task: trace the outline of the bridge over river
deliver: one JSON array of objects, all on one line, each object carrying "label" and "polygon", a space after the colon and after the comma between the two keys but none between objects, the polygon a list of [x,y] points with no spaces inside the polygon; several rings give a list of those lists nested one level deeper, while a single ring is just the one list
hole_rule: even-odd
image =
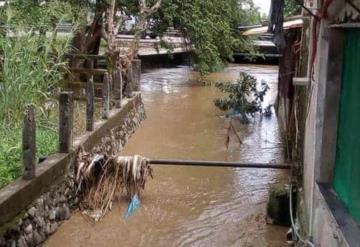
[{"label": "bridge over river", "polygon": [[[188,40],[180,36],[164,36],[162,39],[158,38],[153,39],[149,37],[149,38],[140,40],[140,45],[139,56],[143,58],[149,56],[165,55],[170,54],[175,54],[188,53],[192,51],[192,46]],[[276,47],[272,41],[270,36],[263,35],[253,41],[253,43],[257,52],[256,54],[251,54],[241,51],[234,51],[234,58],[239,60],[246,61],[260,59],[263,61],[270,61],[277,60],[280,56],[278,51]],[[121,52],[125,53],[133,40],[133,35],[118,35],[117,38],[119,47],[123,47]],[[161,45],[165,43],[167,44],[165,45],[172,48],[168,49]],[[253,59],[248,59],[251,57]]]},{"label": "bridge over river", "polygon": [[[162,39],[158,38],[153,38],[155,39],[149,38],[140,40],[140,46],[139,55],[140,57],[158,55],[170,54],[185,53],[192,51],[192,47],[189,43],[189,41],[182,37],[176,36],[164,36]],[[133,35],[118,35],[117,38],[118,46],[123,48],[121,50],[124,54],[133,41]],[[170,48],[170,49],[164,48],[164,42]]]}]

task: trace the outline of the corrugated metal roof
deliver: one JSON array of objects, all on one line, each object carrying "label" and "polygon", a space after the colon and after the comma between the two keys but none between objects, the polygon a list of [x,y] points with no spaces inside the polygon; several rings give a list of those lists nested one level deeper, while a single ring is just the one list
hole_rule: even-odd
[{"label": "corrugated metal roof", "polygon": [[[283,23],[283,27],[286,31],[286,29],[301,28],[303,25],[303,20],[301,19],[295,19],[297,20],[287,21]],[[253,28],[246,31],[241,35],[243,35],[247,36],[252,35],[258,35],[262,34],[267,33],[268,27],[266,26],[262,26],[264,27]]]}]

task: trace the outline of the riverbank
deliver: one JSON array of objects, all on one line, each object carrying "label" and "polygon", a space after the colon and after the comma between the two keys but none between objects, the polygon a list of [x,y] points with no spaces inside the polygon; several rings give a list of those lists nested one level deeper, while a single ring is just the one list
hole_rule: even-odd
[{"label": "riverbank", "polygon": [[[0,189],[4,187],[21,176],[23,171],[22,150],[22,121],[18,121],[18,122],[6,125],[0,125],[0,139],[3,140],[0,144]],[[42,161],[58,151],[58,135],[59,123],[58,100],[53,98],[50,102],[52,106],[48,110],[48,117],[44,117],[37,108],[37,118],[36,143],[37,147],[36,160]],[[73,132],[75,137],[83,135],[86,131],[86,102],[74,100],[74,127]],[[94,117],[95,121],[101,120],[101,111],[102,107],[101,102],[95,102],[95,108]]]},{"label": "riverbank", "polygon": [[[79,213],[74,214],[69,221],[65,222],[53,236],[46,242],[46,246],[180,246],[204,245],[221,246],[285,246],[285,228],[265,225],[265,210],[270,184],[286,180],[286,172],[269,170],[163,167],[155,167],[155,179],[149,182],[142,198],[142,206],[131,218],[124,220],[124,214],[127,205],[125,201],[119,202],[103,220],[95,225],[88,221]],[[261,162],[283,162],[283,150],[276,115],[269,119],[258,119],[248,126],[237,126],[243,143],[240,147],[233,137],[227,150],[225,143],[225,119],[221,117],[222,113],[215,108],[213,101],[220,94],[215,87],[197,85],[197,75],[188,66],[175,68],[151,70],[142,75],[142,95],[148,117],[141,128],[135,133],[123,151],[125,155],[139,154],[152,158],[171,158]],[[240,71],[249,72],[260,80],[266,80],[271,88],[263,103],[267,105],[275,101],[277,86],[277,66],[233,65],[222,72],[211,74],[208,78],[209,82],[236,79]]]},{"label": "riverbank", "polygon": [[0,246],[37,246],[42,244],[50,235],[54,233],[64,220],[68,220],[73,211],[79,207],[79,195],[77,192],[76,179],[74,173],[76,158],[79,149],[86,151],[91,155],[98,153],[109,154],[110,151],[119,152],[126,143],[135,130],[146,117],[140,93],[134,93],[133,97],[122,101],[122,105],[121,109],[114,109],[109,112],[109,119],[95,122],[93,131],[89,131],[75,138],[73,148],[67,153],[57,153],[48,157],[48,158],[36,166],[36,176],[30,180],[26,180],[19,178],[0,190]]}]

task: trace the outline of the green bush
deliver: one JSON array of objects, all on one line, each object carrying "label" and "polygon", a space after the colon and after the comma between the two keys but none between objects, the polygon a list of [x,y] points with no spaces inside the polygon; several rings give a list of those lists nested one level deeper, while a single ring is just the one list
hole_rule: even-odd
[{"label": "green bush", "polygon": [[222,111],[226,111],[228,117],[239,117],[243,123],[249,123],[249,117],[253,117],[257,112],[262,112],[262,104],[265,94],[269,90],[269,86],[265,82],[261,82],[259,89],[258,87],[256,78],[246,73],[241,72],[239,79],[235,82],[219,82],[214,85],[220,90],[228,96],[225,98],[219,98],[214,101],[215,105]]},{"label": "green bush", "polygon": [[[0,188],[6,185],[10,182],[18,177],[22,174],[22,128],[15,128],[9,129],[1,126],[0,131],[0,140],[1,138],[0,147]],[[45,157],[57,151],[58,139],[58,135],[57,131],[48,128],[39,127],[37,130],[37,135],[36,139],[37,145],[37,160],[41,157]]]}]

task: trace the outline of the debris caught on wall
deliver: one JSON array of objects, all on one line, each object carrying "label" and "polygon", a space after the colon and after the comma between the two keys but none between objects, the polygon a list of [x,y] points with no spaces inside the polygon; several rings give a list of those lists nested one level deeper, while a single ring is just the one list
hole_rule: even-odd
[{"label": "debris caught on wall", "polygon": [[116,156],[108,157],[105,155],[97,155],[93,156],[83,150],[80,150],[77,158],[76,179],[78,186],[77,190],[80,196],[80,208],[83,213],[98,222],[112,207],[112,204],[115,199],[125,196],[133,200],[134,196],[139,196],[144,189],[148,177],[153,177],[153,172],[146,158],[136,155],[132,157]]}]

